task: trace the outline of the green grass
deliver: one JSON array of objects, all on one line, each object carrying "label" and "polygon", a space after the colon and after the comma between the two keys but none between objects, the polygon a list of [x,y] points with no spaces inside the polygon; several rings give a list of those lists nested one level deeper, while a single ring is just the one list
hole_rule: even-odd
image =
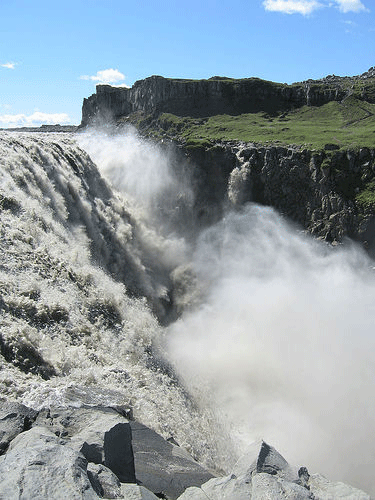
[{"label": "green grass", "polygon": [[366,186],[355,198],[358,205],[362,206],[364,209],[369,208],[374,208],[375,206],[375,180],[371,180]]},{"label": "green grass", "polygon": [[239,116],[219,115],[206,118],[198,118],[180,117],[166,113],[159,116],[158,124],[163,130],[165,134],[176,137],[189,144],[208,144],[212,141],[240,141],[260,143],[271,143],[283,145],[296,145],[312,148],[323,148],[326,143],[335,144],[342,148],[375,147],[375,105],[351,96],[341,103],[333,101],[319,107],[310,107],[306,106],[277,116],[270,116],[263,112],[238,115]]}]

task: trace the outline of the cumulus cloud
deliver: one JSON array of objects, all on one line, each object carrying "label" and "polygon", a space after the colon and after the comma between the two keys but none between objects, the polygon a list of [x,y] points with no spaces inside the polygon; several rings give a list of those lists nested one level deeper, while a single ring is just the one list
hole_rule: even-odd
[{"label": "cumulus cloud", "polygon": [[106,84],[116,83],[124,80],[126,76],[119,71],[118,69],[110,69],[102,70],[98,71],[96,75],[81,75],[80,79],[93,81],[101,83],[108,83]]},{"label": "cumulus cloud", "polygon": [[15,67],[16,63],[12,62],[7,62],[0,65],[0,66],[6,68],[11,69],[15,69]]},{"label": "cumulus cloud", "polygon": [[264,0],[263,5],[267,11],[280,12],[288,14],[294,14],[296,13],[304,15],[308,15],[319,8],[323,6],[321,3],[315,0]]},{"label": "cumulus cloud", "polygon": [[339,10],[344,13],[353,12],[355,12],[368,11],[368,10],[365,6],[361,1],[362,0],[335,0]]},{"label": "cumulus cloud", "polygon": [[65,113],[54,113],[50,114],[41,112],[36,110],[32,115],[18,114],[8,114],[0,115],[0,125],[3,127],[10,127],[39,126],[42,124],[62,124],[71,122],[69,116]]}]

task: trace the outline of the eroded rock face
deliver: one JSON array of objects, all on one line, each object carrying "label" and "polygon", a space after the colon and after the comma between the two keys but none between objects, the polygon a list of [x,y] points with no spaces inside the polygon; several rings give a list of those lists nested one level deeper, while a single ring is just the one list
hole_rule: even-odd
[{"label": "eroded rock face", "polygon": [[219,143],[210,148],[198,148],[185,153],[191,162],[195,180],[196,202],[196,218],[207,225],[220,218],[225,207],[229,205],[237,209],[249,202],[271,206],[315,236],[328,242],[341,242],[346,236],[364,244],[371,254],[375,255],[375,211],[373,206],[362,199],[360,195],[372,186],[375,179],[375,149],[363,148],[357,151],[328,149],[321,151],[279,146],[259,146],[255,144],[234,143]]},{"label": "eroded rock face", "polygon": [[229,180],[229,195],[233,204],[238,205],[249,200],[272,206],[314,235],[330,242],[335,241],[339,242],[345,237],[350,237],[360,241],[367,241],[369,246],[373,246],[374,242],[367,228],[373,218],[371,210],[367,213],[356,197],[375,176],[375,150],[364,148],[358,151],[312,151],[272,146],[267,148],[260,148],[244,146],[237,149],[238,166],[231,173]]},{"label": "eroded rock face", "polygon": [[313,82],[305,82],[298,84],[290,85],[261,80],[257,78],[250,78],[238,80],[228,78],[214,77],[207,80],[192,80],[170,79],[159,76],[152,76],[142,80],[138,81],[130,88],[112,87],[108,85],[97,85],[95,94],[84,100],[82,110],[82,126],[93,124],[107,123],[122,116],[141,111],[146,114],[164,112],[172,113],[181,116],[189,116],[198,117],[225,114],[235,115],[245,113],[263,111],[271,113],[284,111],[305,105],[319,106],[333,100],[342,100],[347,92],[339,86],[317,84]]}]

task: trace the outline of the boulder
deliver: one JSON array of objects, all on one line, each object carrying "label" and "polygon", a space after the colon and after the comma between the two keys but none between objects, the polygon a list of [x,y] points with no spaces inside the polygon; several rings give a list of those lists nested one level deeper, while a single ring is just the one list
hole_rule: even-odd
[{"label": "boulder", "polygon": [[298,471],[287,462],[275,449],[264,442],[257,442],[252,445],[247,452],[237,463],[233,469],[233,473],[223,478],[214,478],[199,487],[188,488],[177,500],[250,500],[298,500],[370,500],[370,496],[361,491],[343,483],[333,483],[317,474],[311,476],[305,467],[300,467]]},{"label": "boulder", "polygon": [[158,500],[158,497],[154,495],[154,494],[144,487],[133,484],[122,484],[121,487],[122,494],[122,498],[126,500]]},{"label": "boulder", "polygon": [[309,481],[310,490],[316,500],[322,500],[341,499],[350,500],[371,500],[371,496],[363,491],[341,482],[332,482],[320,474],[312,474]]},{"label": "boulder", "polygon": [[135,465],[135,472],[137,483],[144,486],[158,495],[162,494],[169,499],[175,499],[184,492],[185,489],[192,486],[200,486],[214,476],[193,460],[193,458],[184,449],[172,443],[167,441],[154,431],[139,423],[135,422],[131,422],[132,436],[132,441]]},{"label": "boulder", "polygon": [[87,467],[87,473],[90,481],[94,489],[99,496],[108,499],[112,499],[123,498],[121,491],[121,484],[119,480],[115,474],[109,469],[105,466],[92,463],[89,463]]},{"label": "boulder", "polygon": [[46,427],[57,435],[69,440],[70,446],[84,455],[88,462],[104,465],[115,473],[121,482],[135,482],[134,460],[131,441],[131,428],[128,420],[116,409],[105,407],[81,407],[83,408],[50,409],[40,413],[34,425]]},{"label": "boulder", "polygon": [[298,500],[318,500],[308,489],[298,484],[286,480],[278,476],[279,475],[274,476],[267,473],[256,473],[252,479],[251,496],[252,500],[275,500],[279,499]]},{"label": "boulder", "polygon": [[37,415],[37,412],[19,403],[6,401],[1,403],[0,410],[0,455],[6,451],[11,441],[19,434],[30,428]]},{"label": "boulder", "polygon": [[237,477],[249,482],[253,474],[256,473],[267,473],[271,475],[278,475],[290,481],[297,481],[299,478],[297,468],[292,467],[277,450],[263,441],[256,441],[250,446],[245,454],[238,460],[233,469],[232,473]]},{"label": "boulder", "polygon": [[22,500],[37,499],[60,500],[64,498],[71,500],[96,500],[100,498],[93,488],[87,475],[87,461],[82,454],[66,445],[66,442],[44,428],[35,427],[18,435],[11,443],[6,454],[0,457],[0,498],[10,500]]}]

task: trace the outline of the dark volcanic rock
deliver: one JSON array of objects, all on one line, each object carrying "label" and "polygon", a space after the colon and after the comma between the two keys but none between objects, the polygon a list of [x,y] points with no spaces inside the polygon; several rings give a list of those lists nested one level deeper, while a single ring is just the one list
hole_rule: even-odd
[{"label": "dark volcanic rock", "polygon": [[192,80],[170,79],[159,76],[152,76],[143,80],[137,81],[131,88],[115,87],[107,85],[98,85],[95,94],[84,100],[82,110],[82,126],[93,124],[107,124],[114,119],[140,111],[147,114],[154,113],[167,112],[182,116],[200,117],[221,114],[237,115],[243,113],[264,111],[272,114],[288,110],[305,105],[319,106],[333,100],[340,100],[344,98],[347,92],[339,86],[333,86],[327,83],[304,82],[299,84],[290,85],[265,81],[258,78],[248,78],[239,80],[213,77],[207,80]]},{"label": "dark volcanic rock", "polygon": [[207,225],[219,220],[228,204],[235,208],[239,208],[249,202],[271,206],[319,239],[329,242],[339,242],[348,237],[364,244],[371,255],[375,255],[375,204],[361,201],[360,193],[373,190],[375,179],[375,149],[363,148],[356,150],[337,150],[329,148],[324,151],[301,149],[297,147],[285,147],[273,145],[261,146],[251,143],[223,142],[209,147],[182,150],[192,164],[193,182],[196,195],[195,202],[197,225]]},{"label": "dark volcanic rock", "polygon": [[41,411],[36,418],[36,412],[22,405],[6,402],[1,406],[0,415],[7,441],[11,441],[7,450],[0,458],[0,500],[56,500],[67,499],[71,500],[124,499],[154,500],[158,498],[189,500],[265,500],[323,500],[334,499],[357,500],[371,500],[368,494],[342,483],[333,483],[318,474],[310,475],[305,467],[294,468],[271,446],[263,442],[255,443],[239,461],[228,476],[216,478],[193,460],[187,452],[140,423],[128,422],[123,415],[124,411],[107,407],[57,408]]},{"label": "dark volcanic rock", "polygon": [[184,492],[188,486],[200,486],[214,476],[197,463],[192,458],[185,450],[165,440],[155,432],[140,423],[135,422],[131,422],[132,434],[132,442],[134,454],[135,466],[135,471],[137,482],[157,494],[162,494],[171,499],[175,499]]}]

